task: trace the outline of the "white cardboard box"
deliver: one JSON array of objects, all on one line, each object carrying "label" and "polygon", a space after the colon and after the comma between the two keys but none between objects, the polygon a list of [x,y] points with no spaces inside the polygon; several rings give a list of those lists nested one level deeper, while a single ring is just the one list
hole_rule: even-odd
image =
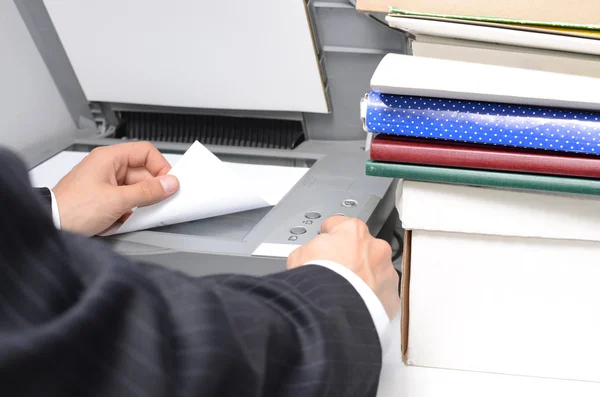
[{"label": "white cardboard box", "polygon": [[600,382],[600,367],[597,363],[600,356],[600,200],[582,196],[565,196],[405,181],[399,189],[397,206],[407,234],[404,266],[402,344],[403,359],[407,365],[426,367]]}]

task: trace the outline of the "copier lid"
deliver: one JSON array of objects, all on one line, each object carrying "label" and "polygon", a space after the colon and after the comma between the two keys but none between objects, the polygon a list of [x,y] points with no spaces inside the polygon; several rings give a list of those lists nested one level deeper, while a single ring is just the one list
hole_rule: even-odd
[{"label": "copier lid", "polygon": [[182,108],[259,111],[328,113],[329,109],[318,56],[305,0],[200,0],[114,0],[92,1],[70,0],[44,0],[59,35],[88,99],[95,102]]},{"label": "copier lid", "polygon": [[19,153],[27,163],[31,167],[43,161],[71,144],[76,137],[85,134],[93,134],[94,125],[89,107],[86,99],[55,31],[42,1],[0,1],[0,52],[2,60],[0,65],[0,113],[2,120],[0,131],[0,145],[6,146]]}]

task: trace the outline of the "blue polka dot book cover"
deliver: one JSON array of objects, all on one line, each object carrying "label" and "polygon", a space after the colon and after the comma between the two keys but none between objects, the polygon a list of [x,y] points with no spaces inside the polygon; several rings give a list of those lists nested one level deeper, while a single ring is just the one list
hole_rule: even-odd
[{"label": "blue polka dot book cover", "polygon": [[373,91],[367,97],[365,120],[365,126],[369,132],[394,135],[496,146],[523,148],[535,150],[574,153],[593,155],[600,155],[600,114],[592,112],[552,108],[437,98],[420,97],[385,94]]}]

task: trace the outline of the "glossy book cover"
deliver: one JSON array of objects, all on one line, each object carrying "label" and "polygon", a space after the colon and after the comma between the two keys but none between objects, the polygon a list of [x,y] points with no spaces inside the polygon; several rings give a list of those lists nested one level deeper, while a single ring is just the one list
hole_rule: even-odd
[{"label": "glossy book cover", "polygon": [[600,154],[600,113],[553,108],[436,98],[382,94],[374,91],[368,94],[365,112],[365,127],[369,132],[481,144],[575,153]]}]

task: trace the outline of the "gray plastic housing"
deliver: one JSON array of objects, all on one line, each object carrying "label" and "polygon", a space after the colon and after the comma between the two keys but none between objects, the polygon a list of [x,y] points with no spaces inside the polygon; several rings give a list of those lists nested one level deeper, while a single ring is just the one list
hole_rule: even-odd
[{"label": "gray plastic housing", "polygon": [[370,89],[370,79],[381,59],[388,53],[406,54],[407,38],[403,33],[388,27],[384,22],[368,15],[357,12],[353,3],[348,0],[332,0],[326,1],[308,0],[307,4],[327,89],[329,97],[331,114],[303,114],[307,138],[319,140],[345,140],[366,139],[360,121],[360,100]]},{"label": "gray plastic housing", "polygon": [[70,145],[79,137],[92,137],[97,133],[87,101],[44,6],[42,1],[0,1],[0,51],[1,55],[0,70],[0,113],[2,117],[2,126],[0,130],[0,143],[20,153],[30,167],[38,164]]},{"label": "gray plastic housing", "polygon": [[[253,274],[263,274],[284,269],[285,255],[255,256],[254,251],[263,244],[299,246],[317,235],[321,222],[330,215],[340,213],[366,221],[373,234],[378,234],[394,208],[394,180],[366,176],[364,170],[368,154],[364,149],[365,135],[360,122],[360,99],[369,89],[370,78],[381,58],[388,52],[404,53],[405,37],[366,15],[357,13],[352,4],[341,0],[324,2],[308,0],[307,4],[332,111],[327,115],[260,112],[230,112],[244,116],[293,118],[303,120],[307,140],[294,150],[284,150],[215,146],[207,147],[223,160],[294,166],[310,166],[310,170],[274,208],[203,220],[166,231],[141,231],[104,240],[116,250],[135,259],[162,265],[196,275],[230,272]],[[0,47],[9,62],[0,62],[0,76],[9,88],[0,92],[3,117],[9,117],[11,127],[0,131],[1,142],[20,152],[31,167],[67,148],[87,151],[93,147],[121,142],[101,137],[94,128],[90,108],[42,1],[22,2],[0,2]],[[160,150],[182,154],[190,144],[153,142]],[[111,111],[123,109],[152,111],[157,110],[142,106],[104,103],[100,106]],[[212,113],[210,109],[167,109],[174,112]],[[299,226],[305,227],[306,233],[295,236],[290,230]],[[322,216],[307,223],[308,212],[318,212]],[[356,204],[350,207],[343,205],[349,200]]]}]

